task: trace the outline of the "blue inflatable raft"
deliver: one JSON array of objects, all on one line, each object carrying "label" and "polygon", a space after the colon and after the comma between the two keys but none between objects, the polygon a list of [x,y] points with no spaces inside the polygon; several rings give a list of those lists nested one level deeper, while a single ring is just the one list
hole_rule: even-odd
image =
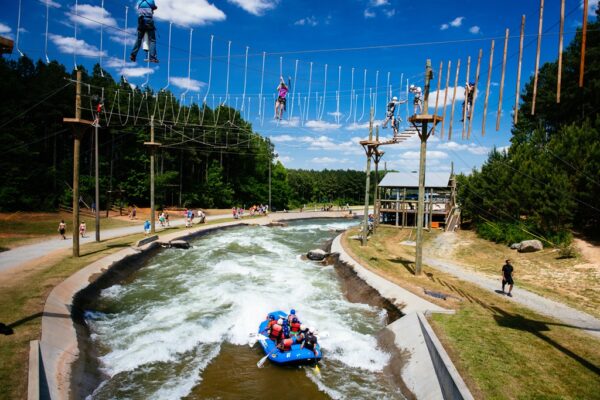
[{"label": "blue inflatable raft", "polygon": [[[320,361],[322,357],[321,346],[317,343],[316,347],[317,355],[311,350],[301,348],[301,344],[293,344],[290,351],[281,351],[276,348],[276,343],[268,337],[267,327],[268,323],[268,318],[259,325],[258,334],[259,332],[258,340],[269,360],[275,364],[284,365],[314,364]],[[276,320],[280,318],[287,318],[288,315],[282,311],[275,311],[268,314],[274,316]]]}]

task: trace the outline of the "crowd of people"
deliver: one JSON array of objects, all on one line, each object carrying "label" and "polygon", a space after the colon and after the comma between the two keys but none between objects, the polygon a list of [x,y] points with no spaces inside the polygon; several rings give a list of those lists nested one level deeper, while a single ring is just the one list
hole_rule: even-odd
[{"label": "crowd of people", "polygon": [[278,348],[281,352],[290,351],[293,344],[300,344],[301,348],[305,348],[314,352],[315,356],[319,356],[316,348],[317,342],[316,332],[314,328],[306,327],[298,318],[294,309],[292,309],[286,318],[275,319],[275,315],[269,314],[267,317],[268,322],[266,330],[268,337],[276,343]]},{"label": "crowd of people", "polygon": [[[250,207],[247,211],[251,217],[257,215],[265,216],[268,214],[269,206],[261,204],[259,205],[254,205]],[[246,214],[245,208],[233,207],[232,210],[232,215],[234,219],[239,219],[243,218]]]}]

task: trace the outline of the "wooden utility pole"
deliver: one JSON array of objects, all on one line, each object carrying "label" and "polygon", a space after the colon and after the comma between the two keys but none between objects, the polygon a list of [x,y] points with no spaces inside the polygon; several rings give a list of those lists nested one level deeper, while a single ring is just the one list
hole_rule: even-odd
[{"label": "wooden utility pole", "polygon": [[498,105],[497,117],[496,122],[496,131],[499,131],[500,127],[500,122],[502,111],[502,103],[504,87],[506,67],[507,58],[507,54],[509,35],[509,29],[506,29],[504,45],[503,57],[502,72],[500,86]]},{"label": "wooden utility pole", "polygon": [[376,141],[377,145],[373,148],[373,157],[375,165],[375,177],[374,200],[374,217],[373,232],[375,232],[379,224],[380,212],[379,213],[380,205],[379,192],[378,185],[379,181],[378,170],[378,165],[385,152],[378,151],[379,137],[379,125],[376,128]]},{"label": "wooden utility pole", "polygon": [[100,214],[99,207],[100,209],[99,194],[99,146],[98,137],[99,121],[100,115],[98,112],[97,120],[95,124],[94,146],[95,172],[95,206],[94,210],[95,214],[95,238],[96,242],[100,242]]},{"label": "wooden utility pole", "polygon": [[79,164],[81,140],[85,132],[94,122],[81,119],[81,83],[82,75],[81,70],[77,70],[77,74],[75,104],[75,118],[63,118],[63,122],[69,124],[73,127],[74,139],[73,164],[73,221],[73,257],[79,257],[79,216],[79,202],[80,198],[79,189]]},{"label": "wooden utility pole", "polygon": [[536,103],[539,73],[540,56],[543,26],[544,0],[540,0],[539,22],[538,29],[537,49],[536,56],[535,70],[534,74],[533,93],[532,102],[531,115],[535,115],[535,109]]},{"label": "wooden utility pole", "polygon": [[[369,204],[370,180],[370,176],[371,160],[373,153],[373,146],[369,144],[362,146],[365,150],[367,159],[366,174],[365,200],[364,211],[364,217],[362,233],[361,243],[362,247],[367,245],[368,226]],[[369,142],[371,142],[373,137],[373,107],[370,111],[369,130]]]},{"label": "wooden utility pole", "polygon": [[[413,116],[409,120],[419,132],[419,136],[421,140],[420,151],[419,178],[419,192],[417,214],[416,256],[415,265],[415,274],[419,276],[422,272],[422,258],[424,214],[426,160],[427,140],[436,124],[442,120],[441,116],[428,114],[428,103],[430,88],[430,81],[433,77],[431,65],[431,60],[428,59],[426,63],[424,100],[422,114]],[[428,130],[429,123],[433,124],[432,130]]]},{"label": "wooden utility pole", "polygon": [[520,84],[522,69],[522,61],[523,51],[524,35],[525,23],[526,19],[525,15],[522,15],[520,34],[519,56],[518,61],[517,79],[516,88],[515,102],[514,113],[514,122],[515,126],[518,122],[519,101],[520,95]]},{"label": "wooden utility pole", "polygon": [[157,150],[161,145],[161,144],[154,141],[155,137],[154,132],[154,117],[152,114],[150,121],[150,142],[145,142],[144,145],[148,147],[150,154],[150,192],[151,214],[151,233],[154,234],[155,232],[155,213],[156,215],[155,206],[155,154]]},{"label": "wooden utility pole", "polygon": [[565,0],[561,0],[560,18],[559,39],[558,63],[557,84],[557,88],[556,92],[557,96],[557,103],[560,103],[561,90],[562,74],[563,49],[563,36],[564,30],[565,8]]},{"label": "wooden utility pole", "polygon": [[491,81],[494,54],[495,44],[495,40],[492,40],[489,61],[488,74],[487,81],[485,98],[484,103],[484,107],[482,119],[482,136],[486,135],[485,134],[486,125],[487,111],[489,96]]},{"label": "wooden utility pole", "polygon": [[584,4],[582,28],[582,40],[581,49],[580,70],[579,83],[579,87],[583,87],[584,83],[585,62],[586,50],[587,29],[588,11],[588,0],[584,0]]}]

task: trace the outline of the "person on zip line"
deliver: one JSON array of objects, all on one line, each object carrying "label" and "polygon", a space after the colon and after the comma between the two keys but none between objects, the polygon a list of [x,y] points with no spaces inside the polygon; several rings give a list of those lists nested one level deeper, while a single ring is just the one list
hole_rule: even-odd
[{"label": "person on zip line", "polygon": [[291,77],[288,78],[288,84],[285,83],[283,76],[280,76],[280,83],[277,89],[278,93],[278,97],[275,104],[275,119],[281,120],[283,114],[286,110],[286,97],[289,91],[289,87],[291,84]]},{"label": "person on zip line", "polygon": [[132,62],[136,62],[136,58],[144,37],[147,33],[149,44],[149,55],[148,62],[158,63],[159,61],[156,54],[156,30],[153,18],[153,12],[158,8],[153,0],[139,0],[137,4],[138,20],[137,37],[136,43],[130,55],[130,59]]}]

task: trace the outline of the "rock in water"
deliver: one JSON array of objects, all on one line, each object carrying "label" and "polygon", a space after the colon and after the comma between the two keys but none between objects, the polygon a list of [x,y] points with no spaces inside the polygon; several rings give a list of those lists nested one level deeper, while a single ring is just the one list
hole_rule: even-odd
[{"label": "rock in water", "polygon": [[188,249],[190,248],[190,244],[187,242],[183,240],[173,240],[171,241],[170,242],[170,246],[174,248]]},{"label": "rock in water", "polygon": [[321,261],[324,260],[328,253],[327,254],[324,250],[318,249],[313,249],[315,250],[310,250],[307,254],[307,258],[311,260],[317,261]]},{"label": "rock in water", "polygon": [[526,241],[522,241],[519,246],[518,251],[522,253],[526,253],[539,251],[543,249],[543,246],[540,240],[527,240]]},{"label": "rock in water", "polygon": [[510,248],[514,250],[518,250],[520,248],[521,244],[519,243],[514,243],[510,245]]}]

